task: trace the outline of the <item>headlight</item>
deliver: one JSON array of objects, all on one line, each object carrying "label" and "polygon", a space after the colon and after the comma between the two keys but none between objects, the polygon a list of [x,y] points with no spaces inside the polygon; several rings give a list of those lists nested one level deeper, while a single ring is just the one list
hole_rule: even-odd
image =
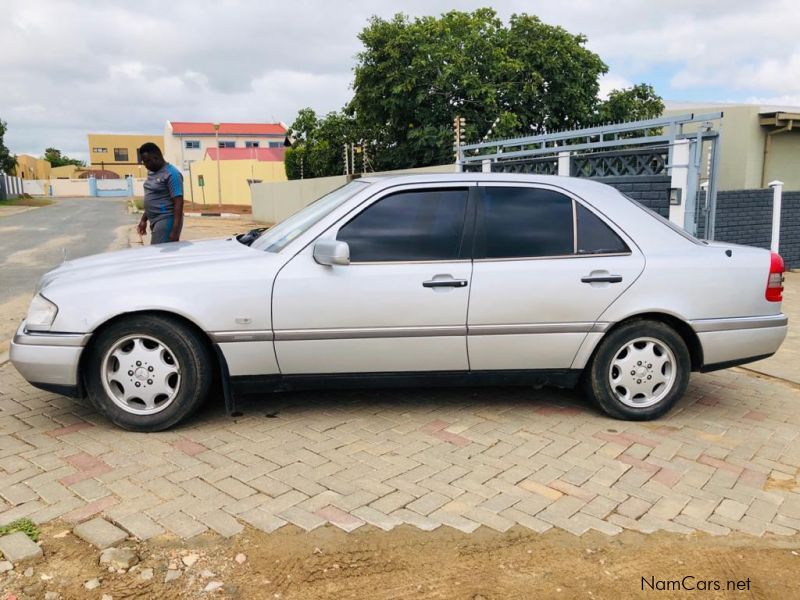
[{"label": "headlight", "polygon": [[36,294],[33,298],[29,307],[26,319],[26,328],[31,329],[46,329],[51,326],[58,312],[58,307],[40,294]]}]

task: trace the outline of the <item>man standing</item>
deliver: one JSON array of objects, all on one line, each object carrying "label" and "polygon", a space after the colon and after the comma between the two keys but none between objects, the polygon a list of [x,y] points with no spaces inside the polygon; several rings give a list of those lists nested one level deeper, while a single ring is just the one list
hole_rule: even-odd
[{"label": "man standing", "polygon": [[179,241],[183,222],[183,176],[178,169],[164,160],[162,152],[156,144],[149,142],[142,145],[139,149],[140,159],[149,172],[144,187],[144,213],[138,225],[138,233],[145,236],[147,223],[150,222],[151,236],[151,245]]}]

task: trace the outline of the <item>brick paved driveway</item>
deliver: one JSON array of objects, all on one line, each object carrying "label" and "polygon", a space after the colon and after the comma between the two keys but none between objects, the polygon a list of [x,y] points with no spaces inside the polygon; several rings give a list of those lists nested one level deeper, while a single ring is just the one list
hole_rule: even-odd
[{"label": "brick paved driveway", "polygon": [[800,388],[738,371],[693,376],[687,395],[672,414],[658,422],[639,424],[611,420],[583,402],[576,392],[493,388],[285,394],[244,405],[244,417],[229,419],[219,407],[210,407],[180,429],[160,434],[135,434],[116,429],[86,405],[29,387],[8,363],[0,371],[0,524],[26,515],[41,523],[58,517],[77,522],[100,513],[142,539],[167,532],[187,538],[210,529],[227,536],[239,532],[244,522],[269,532],[289,522],[308,530],[329,522],[348,531],[367,523],[388,529],[405,522],[429,530],[445,524],[469,532],[482,525],[503,531],[518,523],[539,532],[555,526],[579,535],[592,528],[612,535],[626,528],[650,533],[655,530],[795,534],[800,528],[800,439]]}]

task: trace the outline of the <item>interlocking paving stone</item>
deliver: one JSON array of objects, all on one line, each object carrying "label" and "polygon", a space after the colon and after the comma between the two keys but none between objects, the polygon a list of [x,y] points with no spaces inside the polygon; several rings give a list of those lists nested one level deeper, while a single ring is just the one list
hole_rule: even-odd
[{"label": "interlocking paving stone", "polygon": [[27,386],[10,365],[0,366],[0,525],[26,515],[41,523],[57,517],[79,522],[101,514],[141,540],[165,533],[187,538],[211,529],[223,535],[235,535],[245,523],[269,532],[290,523],[309,529],[329,523],[349,531],[366,523],[388,530],[406,523],[429,531],[443,525],[470,532],[481,526],[504,531],[517,524],[539,532],[558,527],[578,535],[593,528],[612,536],[622,530],[765,534],[791,535],[800,531],[799,422],[794,409],[800,399],[797,389],[736,370],[692,376],[686,396],[674,411],[657,422],[642,424],[609,420],[588,407],[577,392],[542,389],[531,398],[529,390],[493,388],[491,400],[481,403],[434,389],[382,391],[380,406],[373,395],[344,392],[273,400],[276,419],[265,419],[260,404],[244,405],[245,416],[230,421],[220,408],[198,428],[192,420],[157,439],[117,430],[90,408]]},{"label": "interlocking paving stone", "polygon": [[0,537],[0,552],[5,559],[15,564],[24,561],[41,557],[43,553],[41,547],[34,542],[24,533],[19,530],[10,534]]},{"label": "interlocking paving stone", "polygon": [[113,525],[104,519],[98,517],[80,524],[73,529],[74,534],[89,543],[102,550],[114,546],[127,538],[127,534],[123,530]]}]

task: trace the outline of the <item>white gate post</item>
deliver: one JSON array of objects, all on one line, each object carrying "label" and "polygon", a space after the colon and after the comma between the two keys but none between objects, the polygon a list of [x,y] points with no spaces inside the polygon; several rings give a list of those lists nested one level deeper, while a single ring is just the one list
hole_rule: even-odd
[{"label": "white gate post", "polygon": [[771,247],[771,251],[778,253],[779,251],[781,216],[782,195],[783,181],[775,180],[768,184],[773,190],[773,205],[772,224]]},{"label": "white gate post", "polygon": [[570,176],[570,152],[566,151],[562,151],[558,153],[558,162],[557,164],[558,168],[557,172],[559,176]]},{"label": "white gate post", "polygon": [[481,163],[481,172],[486,173],[491,173],[492,171],[491,167],[492,163],[493,162],[489,159],[484,159]]},{"label": "white gate post", "polygon": [[679,205],[669,205],[669,220],[683,228],[685,217],[685,209],[689,184],[690,141],[687,139],[675,140],[671,150],[669,163],[671,170],[671,180],[670,187],[680,189],[681,200]]}]

